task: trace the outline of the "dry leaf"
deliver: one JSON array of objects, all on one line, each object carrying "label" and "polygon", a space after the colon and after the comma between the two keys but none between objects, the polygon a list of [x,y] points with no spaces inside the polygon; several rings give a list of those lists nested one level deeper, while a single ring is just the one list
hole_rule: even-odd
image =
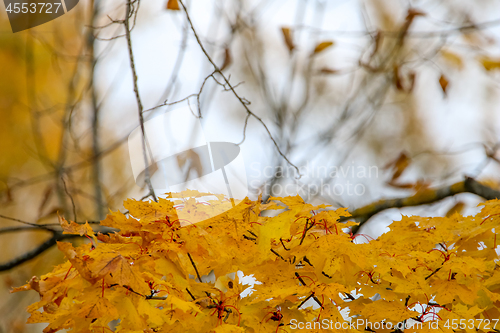
[{"label": "dry leaf", "polygon": [[447,90],[448,88],[449,82],[445,76],[443,75],[441,75],[439,79],[439,83],[445,96],[447,95]]},{"label": "dry leaf", "polygon": [[338,73],[338,70],[333,69],[325,67],[324,67],[319,70],[319,73],[324,74],[334,74]]},{"label": "dry leaf", "polygon": [[375,43],[373,50],[371,54],[371,58],[372,57],[376,54],[379,49],[383,39],[383,35],[382,34],[380,31],[377,31],[377,32],[374,39]]},{"label": "dry leaf", "polygon": [[166,9],[171,10],[180,10],[180,6],[179,5],[178,0],[168,0],[167,4]]},{"label": "dry leaf", "polygon": [[232,59],[231,54],[229,48],[226,48],[225,50],[225,54],[224,61],[221,67],[220,68],[221,71],[225,69],[232,63]]},{"label": "dry leaf", "polygon": [[282,27],[282,32],[285,43],[289,51],[291,52],[293,51],[295,47],[293,42],[292,33],[291,29],[286,27]]},{"label": "dry leaf", "polygon": [[403,172],[409,165],[411,161],[411,160],[405,152],[401,152],[397,159],[393,161],[388,163],[384,168],[385,169],[389,169],[389,168],[393,169],[393,174],[391,178],[391,182],[399,178]]},{"label": "dry leaf", "polygon": [[495,70],[500,68],[500,58],[482,57],[479,61],[487,71]]},{"label": "dry leaf", "polygon": [[426,14],[427,13],[418,10],[414,8],[410,8],[407,13],[406,21],[407,20],[413,20],[415,17],[420,16],[425,16]]},{"label": "dry leaf", "polygon": [[403,85],[402,83],[402,79],[400,75],[399,65],[395,65],[393,70],[394,72],[393,76],[393,80],[397,90],[400,91],[404,91]]},{"label": "dry leaf", "polygon": [[332,41],[326,41],[319,43],[315,48],[312,54],[316,54],[321,52],[333,45],[335,43]]},{"label": "dry leaf", "polygon": [[409,86],[406,92],[412,92],[414,88],[415,84],[416,74],[414,71],[412,71],[408,74]]}]

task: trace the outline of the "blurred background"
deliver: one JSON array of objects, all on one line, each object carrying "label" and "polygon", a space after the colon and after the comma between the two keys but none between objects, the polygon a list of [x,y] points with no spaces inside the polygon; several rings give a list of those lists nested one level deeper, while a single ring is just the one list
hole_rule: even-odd
[{"label": "blurred background", "polygon": [[[206,140],[239,143],[245,163],[250,198],[301,194],[305,201],[355,209],[384,198],[408,197],[423,189],[445,187],[470,176],[495,189],[500,189],[500,1],[336,0],[184,0],[196,37],[181,3],[174,0],[143,0],[133,2],[129,20],[135,71],[145,121],[178,105],[189,106],[200,119]],[[35,292],[8,294],[11,287],[22,285],[34,275],[45,274],[64,259],[53,245],[26,262],[18,261],[47,240],[51,232],[25,222],[56,228],[58,215],[80,222],[101,220],[109,210],[123,210],[122,203],[125,198],[152,199],[148,186],[135,183],[127,142],[129,134],[140,125],[124,23],[128,2],[111,0],[82,0],[73,10],[51,22],[13,34],[5,10],[0,10],[0,313],[0,332],[40,331],[45,325],[26,325],[25,307],[38,299]],[[426,206],[387,210],[370,219],[361,232],[376,237],[387,230],[387,225],[404,215],[443,216],[455,211],[472,215],[482,199],[466,192]]]}]

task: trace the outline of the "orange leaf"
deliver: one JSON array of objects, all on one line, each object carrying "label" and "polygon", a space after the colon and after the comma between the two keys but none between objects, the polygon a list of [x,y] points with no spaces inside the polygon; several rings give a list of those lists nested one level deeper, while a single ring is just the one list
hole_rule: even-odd
[{"label": "orange leaf", "polygon": [[63,217],[59,217],[59,221],[61,226],[63,229],[63,234],[78,234],[81,236],[86,235],[92,237],[96,242],[97,240],[93,230],[88,223],[82,224],[76,223],[72,221],[69,224]]},{"label": "orange leaf", "polygon": [[400,74],[399,66],[396,65],[394,68],[394,83],[397,89],[397,90],[402,91],[404,90],[401,77]]},{"label": "orange leaf", "polygon": [[321,52],[328,48],[334,44],[333,41],[326,41],[319,43],[315,48],[312,54],[316,54]]},{"label": "orange leaf", "polygon": [[168,0],[167,4],[166,9],[171,10],[180,10],[180,8],[179,4],[177,0]]},{"label": "orange leaf", "polygon": [[442,89],[445,96],[446,96],[447,92],[447,87],[448,89],[449,82],[445,76],[443,75],[441,75],[439,79],[439,83]]},{"label": "orange leaf", "polygon": [[387,169],[391,168],[395,170],[391,179],[391,182],[395,180],[400,177],[403,172],[408,166],[410,163],[410,159],[406,153],[402,151],[398,158],[394,161],[387,164],[384,168]]},{"label": "orange leaf", "polygon": [[326,67],[324,67],[319,70],[319,73],[324,74],[334,74],[338,73],[338,70],[333,69]]},{"label": "orange leaf", "polygon": [[482,57],[479,61],[487,71],[495,70],[496,69],[500,69],[500,58],[496,58],[496,59],[488,57]]},{"label": "orange leaf", "polygon": [[282,27],[282,32],[285,43],[287,46],[290,52],[292,52],[295,47],[293,41],[291,29],[286,27]]},{"label": "orange leaf", "polygon": [[424,16],[427,14],[423,12],[413,8],[410,8],[407,13],[406,21],[407,20],[413,20],[415,17],[420,16]]}]

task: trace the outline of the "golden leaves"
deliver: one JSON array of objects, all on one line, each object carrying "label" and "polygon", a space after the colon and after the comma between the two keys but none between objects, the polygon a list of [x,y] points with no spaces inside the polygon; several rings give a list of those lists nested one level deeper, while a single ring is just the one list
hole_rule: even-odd
[{"label": "golden leaves", "polygon": [[137,232],[141,230],[141,224],[135,219],[131,218],[127,218],[121,213],[119,211],[115,212],[111,212],[111,214],[108,214],[105,220],[101,221],[101,225],[109,227],[118,229],[127,230],[130,232]]},{"label": "golden leaves", "polygon": [[290,53],[295,49],[295,46],[293,41],[292,32],[290,28],[286,27],[283,27],[281,28],[284,41]]},{"label": "golden leaves", "polygon": [[117,308],[106,298],[100,297],[94,304],[90,304],[80,309],[79,314],[84,317],[89,318],[99,318],[104,316],[112,318],[118,318],[119,314]]},{"label": "golden leaves", "polygon": [[74,222],[68,223],[63,217],[59,217],[59,221],[61,226],[63,230],[63,234],[78,234],[81,236],[85,235],[91,237],[95,240],[97,240],[94,234],[93,230],[87,222],[84,224],[79,224]]},{"label": "golden leaves", "polygon": [[245,332],[245,329],[241,327],[235,325],[231,325],[225,324],[215,328],[213,331],[215,333],[241,333]]},{"label": "golden leaves", "polygon": [[113,282],[121,286],[126,286],[130,287],[137,292],[146,293],[149,291],[146,284],[133,266],[133,262],[129,261],[118,252],[105,250],[103,247],[98,247],[86,254],[78,249],[75,250],[70,243],[66,243],[58,242],[58,247],[65,255],[82,277],[93,284],[100,280],[109,276]]},{"label": "golden leaves", "polygon": [[450,217],[456,213],[461,214],[462,210],[464,209],[465,205],[462,201],[458,201],[454,206],[450,208],[446,214],[446,217]]},{"label": "golden leaves", "polygon": [[[407,308],[403,303],[397,302],[389,302],[384,300],[380,300],[371,303],[364,306],[364,312],[365,316],[369,317],[371,322],[380,322],[384,320],[394,323],[397,323],[413,316],[415,314],[410,311]],[[379,310],[383,309],[383,311]]]},{"label": "golden leaves", "polygon": [[139,331],[144,329],[147,325],[146,318],[138,313],[139,308],[135,305],[130,297],[124,297],[121,301],[116,304],[117,309],[121,315],[121,321],[119,325],[119,330],[132,331]]},{"label": "golden leaves", "polygon": [[[44,332],[75,328],[79,331],[101,331],[113,320],[120,319],[117,331],[223,332],[274,331],[290,323],[292,319],[304,322],[313,322],[323,319],[344,323],[340,310],[349,309],[351,318],[355,315],[373,322],[385,320],[395,323],[411,318],[427,319],[433,316],[429,310],[440,308],[442,318],[484,317],[486,310],[495,314],[500,278],[495,261],[499,259],[495,249],[500,241],[494,231],[500,220],[500,200],[487,201],[478,216],[463,217],[459,214],[460,206],[445,217],[404,217],[390,225],[391,231],[374,240],[367,235],[352,235],[348,227],[357,226],[356,222],[339,223],[340,218],[350,215],[345,208],[334,210],[326,205],[315,206],[304,202],[300,196],[270,199],[268,203],[245,199],[229,210],[230,203],[222,197],[200,205],[194,198],[206,195],[191,191],[172,195],[156,203],[128,200],[124,203],[132,217],[126,217],[118,212],[111,212],[101,224],[119,229],[118,233],[100,234],[91,242],[75,247],[69,243],[57,243],[69,261],[40,278],[33,277],[26,285],[12,291],[36,290],[42,298],[27,309],[31,314],[29,322],[49,322]],[[69,223],[61,218],[61,225],[66,232],[95,237],[89,224]],[[410,162],[409,157],[404,154],[387,166],[393,169],[392,179],[397,181]],[[247,287],[233,274],[238,271],[257,279],[249,295],[241,297]],[[204,213],[220,212],[217,216],[195,224],[182,223]],[[174,204],[184,206],[178,212]]]},{"label": "golden leaves", "polygon": [[500,68],[500,58],[495,58],[484,56],[479,59],[479,61],[484,68],[485,70],[490,71]]},{"label": "golden leaves", "polygon": [[317,54],[334,45],[334,42],[332,41],[323,41],[316,45],[315,49],[313,50],[313,54]]},{"label": "golden leaves", "polygon": [[279,216],[277,217],[268,219],[263,226],[257,229],[259,229],[258,245],[261,255],[267,256],[273,255],[270,251],[271,247],[271,240],[278,240],[278,242],[280,238],[290,239],[290,233],[291,219],[293,216],[289,219],[283,219]]},{"label": "golden leaves", "polygon": [[447,91],[449,83],[448,79],[442,74],[441,75],[439,79],[439,83],[443,92],[445,96],[447,95]]},{"label": "golden leaves", "polygon": [[179,5],[178,0],[168,0],[167,4],[166,9],[171,10],[180,10],[180,6]]}]

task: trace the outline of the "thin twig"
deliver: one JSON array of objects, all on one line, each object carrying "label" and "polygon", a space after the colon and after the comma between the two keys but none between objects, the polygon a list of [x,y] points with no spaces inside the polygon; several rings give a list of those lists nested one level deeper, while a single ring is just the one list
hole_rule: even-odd
[{"label": "thin twig", "polygon": [[29,222],[15,218],[9,217],[4,215],[0,215],[0,219],[1,218],[17,222],[28,225],[33,227],[47,230],[52,232],[56,232],[56,231],[46,226],[30,222]]},{"label": "thin twig", "polygon": [[9,227],[0,229],[0,234],[11,233],[17,232],[32,231],[49,231],[53,233],[57,232],[56,231],[48,228],[42,228],[26,226],[27,227]]},{"label": "thin twig", "polygon": [[425,280],[429,279],[431,277],[439,271],[442,267],[443,266],[439,267],[431,273],[431,274],[426,277],[425,276]]},{"label": "thin twig", "polygon": [[61,179],[63,183],[64,189],[66,193],[70,199],[72,204],[73,213],[74,217],[74,220],[76,223],[77,219],[76,206],[74,200],[72,196],[69,192],[67,188],[66,183],[63,176]]},{"label": "thin twig", "polygon": [[230,83],[228,79],[223,73],[218,66],[212,59],[206,50],[197,33],[192,22],[188,12],[182,0],[179,1],[185,13],[191,29],[194,35],[196,40],[202,51],[208,60],[212,65],[214,69],[223,79],[225,83],[229,88],[229,89],[239,101],[246,111],[249,114],[261,123],[270,138],[275,146],[280,156],[284,158],[286,162],[296,170],[297,174],[300,178],[301,174],[299,168],[289,160],[286,156],[281,150],[277,142],[271,133],[269,129],[262,119],[250,110],[248,106],[250,103],[236,92],[234,86]]},{"label": "thin twig", "polygon": [[16,258],[6,263],[0,265],[0,272],[9,270],[20,265],[25,262],[33,259],[47,250],[53,246],[59,241],[66,239],[77,237],[81,237],[78,235],[68,234],[64,234],[57,232],[50,238],[31,251],[27,252]]},{"label": "thin twig", "polygon": [[306,223],[305,225],[303,234],[300,242],[299,245],[302,245],[303,242],[307,233],[307,231],[308,231],[316,224],[313,222],[311,222],[311,225],[307,225],[309,224],[309,219],[306,219]]},{"label": "thin twig", "polygon": [[[101,142],[100,137],[100,106],[97,100],[97,89],[95,83],[95,69],[97,65],[98,59],[95,54],[94,44],[95,38],[92,29],[89,29],[86,40],[87,40],[87,46],[90,59],[90,67],[91,73],[89,83],[89,88],[91,91],[92,123],[92,150],[93,156],[98,156],[100,149]],[[100,220],[105,218],[106,213],[105,213],[101,181],[102,177],[102,167],[100,159],[94,157],[94,162],[92,168],[94,190],[97,218]],[[92,1],[93,7],[91,10],[91,20],[92,24],[96,23],[99,12],[99,2]]]},{"label": "thin twig", "polygon": [[130,17],[134,14],[131,10],[131,0],[127,0],[126,12],[126,16],[124,21],[129,58],[133,81],[134,91],[138,108],[139,120],[141,130],[142,138],[142,143],[143,153],[145,168],[145,182],[148,187],[149,191],[153,198],[156,203],[158,200],[154,192],[151,182],[149,171],[147,154],[146,153],[146,137],[144,125],[143,111],[143,107],[139,92],[137,81],[138,81],[138,78],[136,70],[135,65],[132,47],[130,24],[129,23]]},{"label": "thin twig", "polygon": [[187,287],[186,290],[193,300],[194,302],[196,299]]},{"label": "thin twig", "polygon": [[250,116],[250,114],[247,114],[246,118],[245,119],[243,131],[243,136],[242,140],[238,143],[235,145],[239,145],[238,146],[245,142],[246,138],[246,133],[248,122],[248,120]]},{"label": "thin twig", "polygon": [[312,297],[313,297],[313,294],[311,294],[299,304],[297,308],[298,309],[304,304]]},{"label": "thin twig", "polygon": [[188,254],[187,254],[192,264],[192,266],[193,266],[196,273],[197,277],[201,283],[202,282],[203,282],[196,266],[189,252]]}]

